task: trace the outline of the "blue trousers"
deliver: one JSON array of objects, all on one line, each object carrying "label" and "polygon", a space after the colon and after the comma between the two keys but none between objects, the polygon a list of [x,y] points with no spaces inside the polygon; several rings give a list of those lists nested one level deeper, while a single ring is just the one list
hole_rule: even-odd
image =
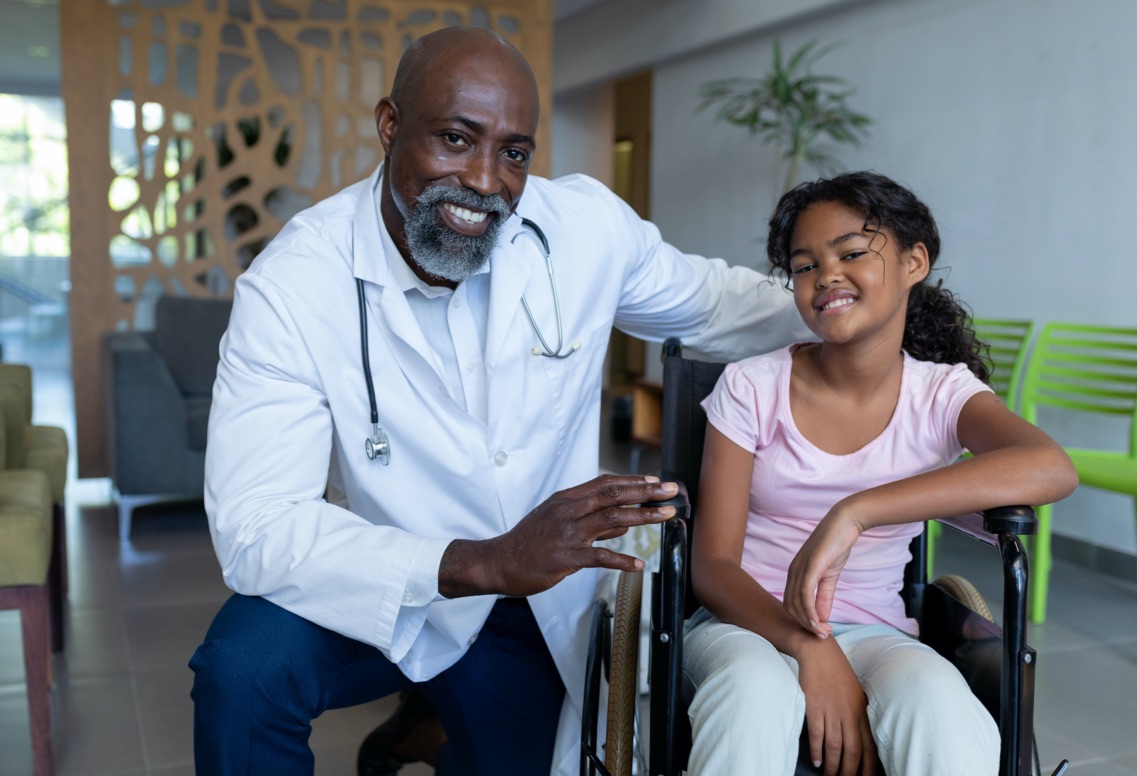
[{"label": "blue trousers", "polygon": [[413,684],[374,647],[322,628],[263,599],[235,594],[223,605],[189,664],[196,675],[191,696],[195,705],[195,763],[197,776],[229,776],[233,774],[272,774],[276,776],[311,775],[315,760],[308,743],[312,720],[326,710],[357,705],[414,687],[431,699],[449,739],[439,755],[437,774],[500,774],[548,776],[565,688],[525,599],[499,599],[473,646],[456,664],[431,680]]}]

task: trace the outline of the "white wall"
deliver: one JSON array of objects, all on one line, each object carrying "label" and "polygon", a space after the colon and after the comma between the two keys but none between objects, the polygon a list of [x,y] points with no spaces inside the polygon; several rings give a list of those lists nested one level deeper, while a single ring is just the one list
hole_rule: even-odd
[{"label": "white wall", "polygon": [[551,154],[552,178],[572,173],[583,173],[591,176],[610,187],[613,182],[614,98],[611,83],[555,95],[553,107],[553,138]]},{"label": "white wall", "polygon": [[[1135,218],[1137,169],[1137,60],[1132,55],[1131,32],[1137,28],[1137,4],[1124,0],[879,0],[834,8],[779,24],[775,31],[787,51],[811,39],[845,44],[822,59],[816,71],[841,75],[858,89],[852,106],[874,118],[872,136],[863,148],[838,152],[846,168],[873,168],[908,185],[930,205],[942,229],[947,282],[978,315],[1137,325]],[[654,65],[652,216],[668,240],[685,249],[759,266],[774,189],[772,152],[740,128],[714,124],[708,114],[695,114],[698,84],[714,78],[764,73],[772,57],[772,30],[763,29]],[[1132,500],[1083,488],[1055,509],[1055,532],[1137,555]],[[1064,443],[1125,449],[1125,427],[1102,423],[1090,429],[1044,415],[1040,423]]]}]

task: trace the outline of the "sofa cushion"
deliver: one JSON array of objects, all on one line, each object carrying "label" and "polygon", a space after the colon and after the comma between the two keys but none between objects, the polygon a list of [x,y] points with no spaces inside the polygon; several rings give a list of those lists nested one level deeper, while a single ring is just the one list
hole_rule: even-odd
[{"label": "sofa cushion", "polygon": [[148,337],[161,356],[184,394],[194,396],[207,396],[211,394],[219,359],[219,344],[228,324],[231,307],[231,300],[190,298],[164,296],[158,300],[155,311],[155,329]]},{"label": "sofa cushion", "polygon": [[204,451],[206,446],[208,420],[211,400],[209,396],[187,397],[185,403],[187,420],[188,440],[188,445],[191,450]]}]

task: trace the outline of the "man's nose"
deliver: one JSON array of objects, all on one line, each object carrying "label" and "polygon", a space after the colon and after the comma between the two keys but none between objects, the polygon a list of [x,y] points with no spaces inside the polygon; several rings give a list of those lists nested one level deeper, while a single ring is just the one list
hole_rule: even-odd
[{"label": "man's nose", "polygon": [[460,181],[464,187],[468,188],[483,196],[489,196],[500,191],[500,183],[497,175],[496,154],[489,149],[470,155],[460,177]]}]

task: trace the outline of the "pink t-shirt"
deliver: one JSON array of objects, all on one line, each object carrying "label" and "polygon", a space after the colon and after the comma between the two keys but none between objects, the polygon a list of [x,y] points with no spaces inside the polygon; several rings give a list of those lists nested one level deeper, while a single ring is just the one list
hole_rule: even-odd
[{"label": "pink t-shirt", "polygon": [[[948,365],[919,361],[905,354],[898,406],[884,432],[856,452],[837,456],[818,449],[797,430],[790,408],[791,347],[729,365],[710,396],[702,402],[710,423],[727,438],[755,454],[742,567],[770,593],[782,599],[789,564],[812,531],[833,505],[850,494],[951,464],[964,451],[957,438],[957,420],[966,400],[988,388],[962,364]],[[863,624],[883,622],[915,635],[917,623],[906,616],[899,592],[902,586],[904,565],[910,560],[909,541],[922,530],[921,522],[871,528],[858,539],[838,582],[830,622]]]}]

